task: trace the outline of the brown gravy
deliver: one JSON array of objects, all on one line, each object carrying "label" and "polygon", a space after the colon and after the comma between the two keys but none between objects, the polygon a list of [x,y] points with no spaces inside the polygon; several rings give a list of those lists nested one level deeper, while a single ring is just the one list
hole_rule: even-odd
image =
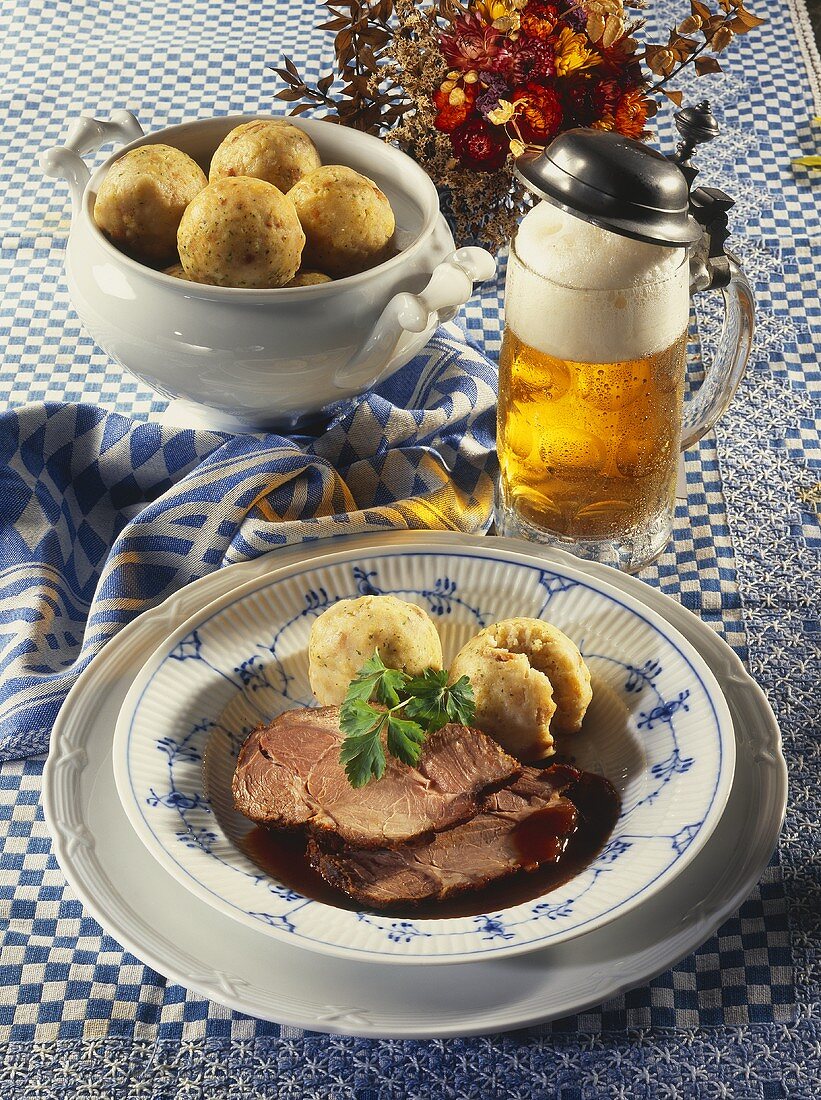
[{"label": "brown gravy", "polygon": [[[568,838],[556,836],[566,828],[562,812],[550,807],[535,813],[518,829],[516,839],[524,858],[534,861],[552,857],[558,848],[564,847],[557,862],[543,864],[533,872],[519,872],[481,889],[460,894],[446,900],[390,909],[390,916],[423,919],[470,916],[508,908],[541,897],[581,872],[605,846],[620,814],[620,798],[614,787],[602,776],[584,772],[579,781],[564,792],[578,810],[577,829]],[[288,833],[259,826],[246,835],[243,845],[245,852],[254,863],[284,885],[307,897],[335,907],[355,911],[362,907],[342,892],[331,887],[309,864],[305,854],[306,838],[303,832]]]}]

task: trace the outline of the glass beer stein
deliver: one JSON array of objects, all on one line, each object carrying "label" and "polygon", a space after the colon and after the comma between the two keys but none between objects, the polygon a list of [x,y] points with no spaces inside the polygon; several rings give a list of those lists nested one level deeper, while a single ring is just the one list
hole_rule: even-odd
[{"label": "glass beer stein", "polygon": [[[579,130],[562,134],[545,153],[516,162],[519,176],[544,199],[525,216],[511,245],[505,294],[505,329],[500,362],[498,432],[500,475],[496,514],[498,531],[563,547],[579,555],[633,571],[657,556],[670,538],[680,451],[700,438],[726,409],[746,366],[753,330],[753,301],[749,284],[735,262],[722,251],[729,200],[719,192],[688,193],[687,179],[675,164],[637,142],[609,133]],[[726,317],[717,352],[696,393],[685,401],[685,368],[691,293],[706,288],[722,289]],[[707,228],[692,217],[693,197],[707,213]]]}]

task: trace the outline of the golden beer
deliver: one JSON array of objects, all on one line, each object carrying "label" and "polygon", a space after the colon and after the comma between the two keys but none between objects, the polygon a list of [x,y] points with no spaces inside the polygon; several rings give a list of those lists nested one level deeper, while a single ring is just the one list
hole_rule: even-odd
[{"label": "golden beer", "polygon": [[618,538],[627,532],[648,527],[673,508],[680,439],[687,334],[683,332],[670,346],[646,356],[613,362],[582,362],[560,358],[525,344],[509,324],[505,331],[500,363],[498,441],[503,506],[530,527],[580,541]]},{"label": "golden beer", "polygon": [[643,243],[598,228],[543,202],[524,217],[509,255],[505,297],[505,329],[500,365],[497,449],[501,468],[496,514],[499,532],[564,545],[578,554],[631,569],[651,559],[666,543],[671,529],[684,406],[683,397],[689,305],[689,267],[683,251]]}]

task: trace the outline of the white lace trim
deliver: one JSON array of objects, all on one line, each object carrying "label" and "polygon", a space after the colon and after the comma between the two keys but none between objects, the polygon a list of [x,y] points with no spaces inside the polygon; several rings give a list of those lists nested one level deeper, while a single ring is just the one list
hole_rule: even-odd
[{"label": "white lace trim", "polygon": [[808,79],[810,84],[817,114],[821,114],[821,57],[816,43],[805,0],[787,0],[796,30],[800,49],[806,65]]}]

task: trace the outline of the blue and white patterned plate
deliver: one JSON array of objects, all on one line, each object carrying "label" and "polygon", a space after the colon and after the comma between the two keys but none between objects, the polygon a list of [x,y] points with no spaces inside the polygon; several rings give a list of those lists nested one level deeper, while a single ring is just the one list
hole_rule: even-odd
[{"label": "blue and white patterned plate", "polygon": [[[470,961],[521,952],[581,935],[627,912],[660,890],[692,860],[720,819],[733,779],[735,746],[730,715],[720,689],[703,660],[675,629],[635,598],[566,564],[548,568],[489,541],[488,546],[410,553],[376,545],[373,550],[339,551],[306,565],[292,565],[219,598],[170,635],[143,666],[123,705],[115,734],[114,771],[123,806],[143,843],[172,875],[205,901],[249,926],[296,945],[331,954],[401,963]],[[392,593],[426,608],[439,628],[447,661],[481,627],[503,617],[526,615],[549,619],[577,641],[592,671],[594,696],[583,730],[567,746],[582,767],[605,774],[620,791],[623,811],[608,845],[585,871],[545,896],[502,911],[460,918],[409,920],[339,909],[307,898],[271,878],[242,852],[242,840],[254,826],[231,808],[230,781],[239,747],[250,729],[286,709],[311,703],[307,674],[307,638],[314,618],[338,599],[369,593]]]}]

